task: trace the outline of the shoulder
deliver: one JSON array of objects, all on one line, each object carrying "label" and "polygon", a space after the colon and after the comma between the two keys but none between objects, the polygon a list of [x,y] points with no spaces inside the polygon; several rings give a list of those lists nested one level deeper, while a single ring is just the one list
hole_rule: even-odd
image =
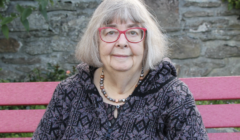
[{"label": "shoulder", "polygon": [[148,93],[150,94],[155,93],[167,86],[172,80],[176,78],[177,75],[176,70],[174,66],[170,60],[171,59],[166,58],[157,65],[156,65],[154,69],[151,69],[142,82],[140,86],[139,91],[141,93],[145,96],[147,92]]}]

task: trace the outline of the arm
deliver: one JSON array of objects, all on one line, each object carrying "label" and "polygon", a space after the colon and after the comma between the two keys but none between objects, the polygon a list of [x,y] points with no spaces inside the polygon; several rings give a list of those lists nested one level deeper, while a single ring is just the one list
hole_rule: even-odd
[{"label": "arm", "polygon": [[171,88],[169,96],[169,104],[170,106],[167,112],[168,112],[167,124],[166,129],[167,138],[173,140],[186,140],[190,139],[199,140],[207,140],[209,139],[206,132],[202,119],[202,118],[197,108],[193,97],[192,94],[188,88],[183,82],[179,81],[179,82],[175,83]]},{"label": "arm", "polygon": [[58,140],[57,139],[61,138],[61,133],[60,129],[62,124],[63,126],[63,114],[62,116],[63,104],[64,94],[60,84],[59,83],[54,92],[51,100],[38,126],[33,135],[32,140],[52,139]]}]

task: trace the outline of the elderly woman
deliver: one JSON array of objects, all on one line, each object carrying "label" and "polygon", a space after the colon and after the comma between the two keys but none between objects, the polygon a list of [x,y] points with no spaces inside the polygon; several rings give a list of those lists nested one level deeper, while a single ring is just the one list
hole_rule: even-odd
[{"label": "elderly woman", "polygon": [[77,46],[76,55],[83,63],[79,65],[77,74],[61,82],[57,87],[42,119],[34,134],[33,139],[42,139],[55,140],[60,139],[77,140],[104,140],[108,139],[121,140],[126,140],[130,139],[137,140],[180,140],[204,140],[208,139],[201,117],[197,109],[192,95],[187,86],[176,77],[176,71],[174,67],[168,59],[163,59],[167,54],[167,43],[163,34],[161,33],[159,25],[140,0],[104,0],[98,7],[92,17],[85,33]]}]

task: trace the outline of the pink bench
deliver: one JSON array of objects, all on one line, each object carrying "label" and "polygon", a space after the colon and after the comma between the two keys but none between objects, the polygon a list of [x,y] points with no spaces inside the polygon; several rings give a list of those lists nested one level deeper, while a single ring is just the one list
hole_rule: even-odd
[{"label": "pink bench", "polygon": [[[36,82],[32,83],[0,83],[0,106],[23,105],[47,105],[49,102],[55,88],[59,82]],[[181,78],[189,87],[193,94],[196,101],[203,100],[223,100],[240,99],[240,76],[233,76],[231,77],[218,77],[196,78]],[[0,110],[0,133],[18,133],[33,132],[36,128],[45,110]],[[221,128],[236,127],[240,127],[240,104],[224,104],[222,105],[198,105],[198,109],[202,115],[204,124],[205,124],[206,128]],[[240,140],[240,133],[234,132],[236,133],[209,133],[210,140]],[[0,140],[30,140],[30,138],[0,138]]]}]

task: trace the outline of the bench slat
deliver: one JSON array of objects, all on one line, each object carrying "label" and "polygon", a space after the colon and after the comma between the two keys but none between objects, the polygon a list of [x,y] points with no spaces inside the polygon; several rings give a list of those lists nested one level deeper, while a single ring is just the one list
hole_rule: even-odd
[{"label": "bench slat", "polygon": [[0,133],[23,133],[34,132],[42,117],[45,111],[45,109],[37,110],[0,110],[0,129]]},{"label": "bench slat", "polygon": [[[30,82],[28,83],[1,83],[0,86],[0,105],[47,105],[49,102],[54,91],[54,90],[59,82]],[[240,76],[233,76],[229,77],[212,77],[190,78],[179,78],[183,81],[188,85],[190,89],[194,96],[195,100],[215,100],[240,99]],[[11,96],[11,98],[8,97]]]},{"label": "bench slat", "polygon": [[240,99],[240,76],[231,76],[227,77],[209,77],[189,78],[180,78],[182,81],[186,83],[193,94],[196,101],[197,100],[223,100]]},{"label": "bench slat", "polygon": [[[212,140],[240,140],[240,133],[208,133],[209,139]],[[0,140],[31,140],[31,138],[0,138]]]},{"label": "bench slat", "polygon": [[208,133],[209,139],[212,140],[240,140],[240,133]]},{"label": "bench slat", "polygon": [[[45,110],[1,110],[0,113],[1,118],[0,121],[0,133],[10,133],[31,132],[35,131],[36,128],[40,120],[43,115]],[[232,104],[230,105],[199,105],[198,108],[203,118],[203,122],[204,122],[206,128],[216,128],[235,127],[240,127],[240,112],[235,110],[239,110],[240,106],[240,104]]]},{"label": "bench slat", "polygon": [[59,82],[30,82],[28,83],[1,83],[0,86],[0,105],[43,105],[47,105],[49,102],[56,87]]},{"label": "bench slat", "polygon": [[0,140],[31,140],[31,138],[0,138]]},{"label": "bench slat", "polygon": [[226,104],[224,105],[198,105],[197,107],[202,116],[204,124],[206,128],[217,128],[234,127],[240,127],[240,114],[239,107],[240,109],[240,104]]}]

